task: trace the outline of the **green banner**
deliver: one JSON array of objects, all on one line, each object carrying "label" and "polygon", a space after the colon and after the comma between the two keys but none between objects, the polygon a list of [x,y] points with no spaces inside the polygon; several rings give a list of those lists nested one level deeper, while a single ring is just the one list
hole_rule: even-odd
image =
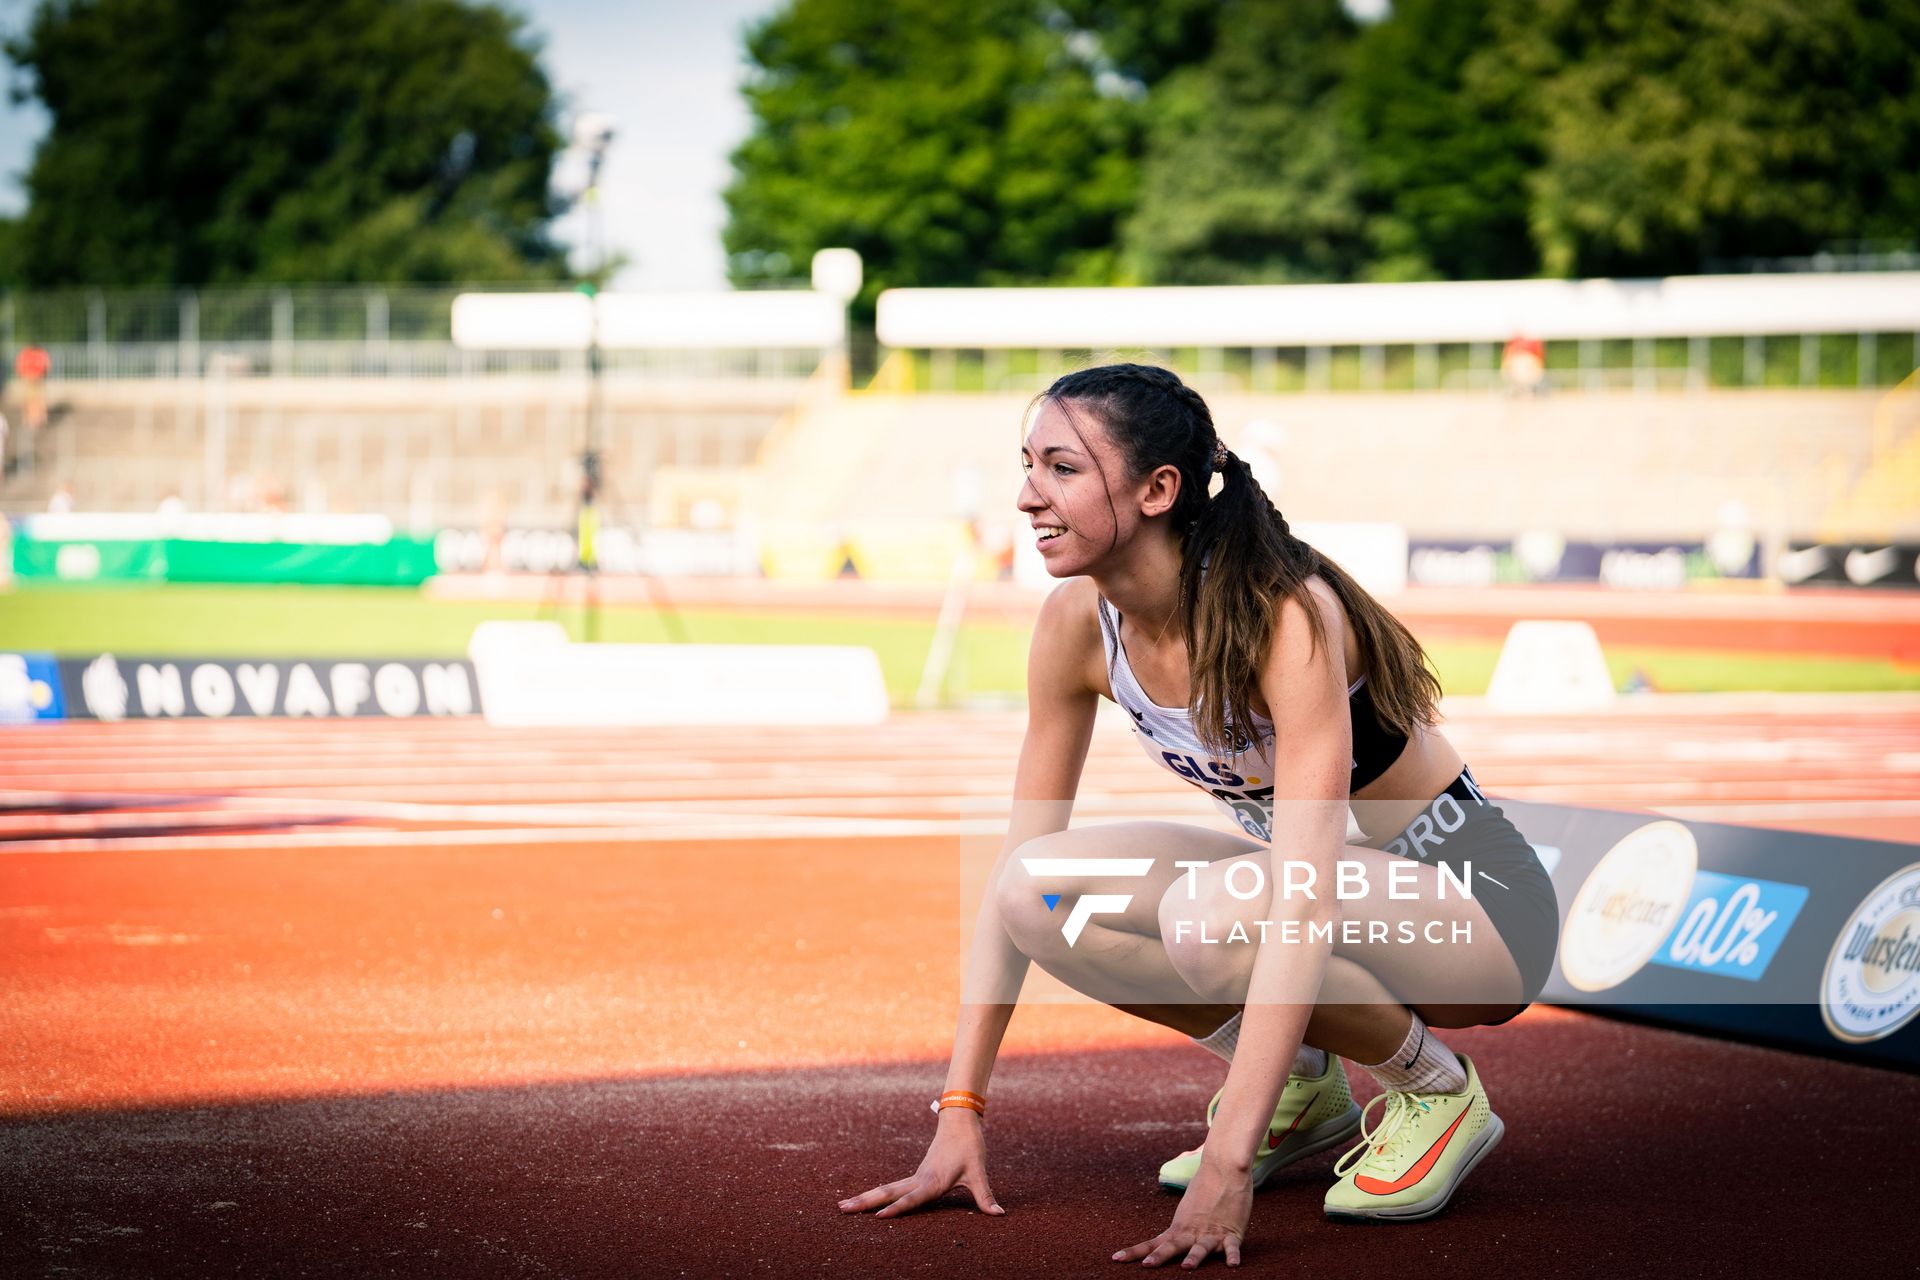
[{"label": "green banner", "polygon": [[156,582],[165,580],[167,564],[165,546],[161,540],[40,540],[15,532],[12,545],[13,573],[17,579],[28,581],[59,581]]},{"label": "green banner", "polygon": [[153,581],[225,583],[416,586],[436,571],[431,538],[395,537],[384,543],[229,542],[176,539],[117,540],[42,540],[16,534],[13,545],[13,574],[24,581],[102,582]]}]

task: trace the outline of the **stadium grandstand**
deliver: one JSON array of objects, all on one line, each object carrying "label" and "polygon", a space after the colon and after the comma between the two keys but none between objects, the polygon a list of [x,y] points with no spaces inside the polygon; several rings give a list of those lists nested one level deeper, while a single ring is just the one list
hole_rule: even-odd
[{"label": "stadium grandstand", "polygon": [[[774,577],[945,580],[963,543],[986,550],[972,571],[985,578],[1010,571],[1018,426],[1030,398],[1060,371],[1114,354],[1171,363],[1208,392],[1227,438],[1258,467],[1288,512],[1311,522],[1389,523],[1435,545],[1541,534],[1601,543],[1700,543],[1729,529],[1755,538],[1767,567],[1797,539],[1885,541],[1920,536],[1920,400],[1910,380],[1920,322],[1920,273],[1795,273],[1654,280],[1100,290],[891,290],[880,295],[871,374],[851,377],[844,301],[859,285],[854,285],[705,295],[461,294],[417,289],[9,296],[0,341],[47,351],[49,424],[30,439],[16,433],[0,503],[6,513],[274,510],[375,515],[411,532],[572,529],[585,444],[597,433],[601,520],[638,544],[696,533],[707,553],[642,559],[656,573],[746,569]],[[906,469],[945,476],[946,510],[927,510],[925,487],[894,482]],[[1539,369],[1516,377],[1510,345],[1534,343]],[[480,567],[472,554],[442,567]]]}]

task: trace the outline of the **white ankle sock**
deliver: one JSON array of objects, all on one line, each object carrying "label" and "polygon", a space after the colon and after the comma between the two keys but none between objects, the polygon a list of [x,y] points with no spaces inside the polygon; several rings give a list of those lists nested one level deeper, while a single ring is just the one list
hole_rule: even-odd
[{"label": "white ankle sock", "polygon": [[1194,1037],[1194,1043],[1218,1056],[1230,1064],[1236,1047],[1242,1022],[1241,1014],[1237,1012],[1206,1037]]},{"label": "white ankle sock", "polygon": [[1400,1092],[1455,1093],[1465,1089],[1467,1081],[1464,1068],[1454,1053],[1435,1037],[1417,1013],[1413,1013],[1411,1024],[1401,1047],[1384,1062],[1365,1066],[1384,1089]]},{"label": "white ankle sock", "polygon": [[[1236,1048],[1242,1021],[1242,1015],[1237,1012],[1214,1031],[1205,1037],[1193,1037],[1194,1043],[1218,1056],[1230,1064]],[[1327,1060],[1325,1050],[1302,1044],[1291,1067],[1292,1074],[1313,1077],[1324,1075]]]}]

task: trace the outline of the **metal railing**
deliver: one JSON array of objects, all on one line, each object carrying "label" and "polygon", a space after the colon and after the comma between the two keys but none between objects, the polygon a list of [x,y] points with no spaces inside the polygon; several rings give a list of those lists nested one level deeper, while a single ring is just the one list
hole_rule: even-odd
[{"label": "metal railing", "polygon": [[[1105,351],[1061,349],[924,349],[895,352],[909,363],[902,381],[913,390],[932,392],[1029,391],[1060,373],[1118,359],[1172,366],[1208,392],[1274,393],[1515,390],[1502,368],[1502,346],[1495,343],[1354,346],[1136,349]],[[1537,389],[1543,392],[1667,391],[1719,388],[1850,389],[1894,386],[1920,363],[1920,333],[1871,333],[1550,341],[1545,344],[1545,367]]]},{"label": "metal railing", "polygon": [[[551,291],[552,282],[503,286],[306,286],[173,290],[8,291],[0,294],[0,354],[31,344],[47,350],[55,380],[192,379],[214,375],[301,378],[460,378],[491,375],[580,375],[586,370],[584,353],[541,351],[465,351],[452,342],[452,299],[476,287],[507,291]],[[913,350],[905,353],[912,371],[904,387],[935,392],[1031,390],[1036,382],[1088,363],[1119,357],[1169,363],[1211,391],[1279,392],[1496,390],[1506,386],[1499,343],[1354,346],[1195,348],[1116,352],[1054,350]],[[1546,342],[1543,389],[1556,392],[1728,388],[1864,388],[1893,386],[1920,364],[1920,334],[1869,333],[1574,340]],[[609,372],[643,377],[805,378],[820,365],[821,350],[607,351],[602,366]],[[869,330],[853,339],[857,374],[881,363]]]},{"label": "metal railing", "polygon": [[[451,314],[454,297],[471,291],[552,291],[552,281],[522,285],[464,286],[318,286],[184,290],[80,290],[0,293],[0,350],[7,356],[28,344],[47,350],[54,380],[191,379],[209,376],[461,378],[497,374],[582,374],[587,366],[585,352],[461,350],[452,340]],[[602,366],[610,373],[656,377],[805,378],[819,365],[821,350],[780,348],[697,351],[605,351]]]}]

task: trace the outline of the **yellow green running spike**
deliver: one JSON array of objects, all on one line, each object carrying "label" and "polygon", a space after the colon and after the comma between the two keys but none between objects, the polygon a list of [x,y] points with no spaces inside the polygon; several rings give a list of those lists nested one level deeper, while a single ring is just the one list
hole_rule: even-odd
[{"label": "yellow green running spike", "polygon": [[[1341,1058],[1329,1052],[1322,1074],[1316,1077],[1290,1074],[1252,1166],[1253,1187],[1259,1188],[1277,1171],[1305,1157],[1347,1142],[1361,1128],[1361,1109],[1353,1103]],[[1199,1168],[1204,1147],[1182,1153],[1160,1166],[1159,1185],[1166,1190],[1184,1192]],[[1219,1106],[1220,1094],[1216,1093],[1206,1108],[1209,1127]]]},{"label": "yellow green running spike", "polygon": [[1468,1056],[1457,1055],[1467,1075],[1466,1089],[1453,1094],[1386,1092],[1368,1103],[1366,1115],[1381,1107],[1378,1122],[1363,1128],[1363,1140],[1335,1165],[1340,1180],[1326,1194],[1324,1210],[1328,1218],[1369,1221],[1409,1221],[1427,1218],[1442,1211],[1460,1182],[1500,1140],[1505,1126],[1490,1110],[1486,1093]]}]

